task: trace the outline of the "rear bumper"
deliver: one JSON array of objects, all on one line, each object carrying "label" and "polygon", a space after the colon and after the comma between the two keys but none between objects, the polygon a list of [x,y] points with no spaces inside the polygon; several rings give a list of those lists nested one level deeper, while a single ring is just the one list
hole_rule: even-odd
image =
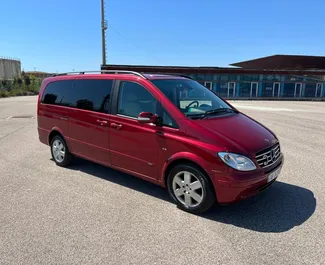
[{"label": "rear bumper", "polygon": [[48,141],[49,137],[49,132],[46,130],[42,129],[38,127],[38,133],[40,142],[46,145],[49,145]]},{"label": "rear bumper", "polygon": [[253,173],[253,177],[246,181],[237,181],[238,179],[242,179],[242,173],[240,172],[236,173],[239,175],[233,175],[229,178],[222,179],[218,179],[216,185],[216,192],[219,204],[226,204],[236,202],[258,194],[265,190],[269,187],[274,183],[276,179],[272,180],[273,181],[268,182],[268,175],[272,172],[283,166],[284,161],[283,154],[279,160],[276,166],[269,171],[265,172],[262,171]]}]

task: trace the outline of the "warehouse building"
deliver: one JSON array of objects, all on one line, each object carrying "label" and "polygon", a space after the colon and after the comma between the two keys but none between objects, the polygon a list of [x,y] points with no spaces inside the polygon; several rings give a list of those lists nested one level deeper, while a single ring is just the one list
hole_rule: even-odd
[{"label": "warehouse building", "polygon": [[225,98],[252,99],[286,99],[305,100],[309,99],[316,100],[325,100],[325,57],[311,56],[279,55],[272,56],[241,62],[231,64],[232,67],[194,67],[172,66],[155,66],[133,65],[102,65],[101,70],[130,70],[145,73],[176,74],[186,75],[201,83],[221,96]]}]

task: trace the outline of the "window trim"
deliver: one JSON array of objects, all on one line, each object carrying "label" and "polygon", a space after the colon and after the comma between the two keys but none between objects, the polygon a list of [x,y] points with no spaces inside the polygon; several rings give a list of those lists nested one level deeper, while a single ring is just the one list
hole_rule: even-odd
[{"label": "window trim", "polygon": [[[254,98],[258,97],[259,87],[259,83],[254,81],[251,82],[250,91],[250,98]],[[256,91],[254,96],[253,92],[253,87],[254,83],[256,86]]]},{"label": "window trim", "polygon": [[[209,90],[213,90],[213,82],[211,81],[204,81],[204,86],[208,88]],[[207,84],[209,84],[209,87],[207,87]]]},{"label": "window trim", "polygon": [[116,116],[122,117],[123,118],[127,118],[133,120],[137,120],[137,118],[135,117],[125,115],[117,113]]},{"label": "window trim", "polygon": [[[295,98],[299,98],[302,97],[303,83],[301,82],[297,82],[295,83],[294,96]],[[299,84],[300,87],[298,95],[297,94],[297,88]]]},{"label": "window trim", "polygon": [[[273,82],[272,97],[280,97],[281,85],[281,83],[279,82]],[[278,92],[276,94],[275,92],[275,88],[277,84],[278,88]]]},{"label": "window trim", "polygon": [[[237,82],[235,81],[229,81],[227,84],[227,96],[228,98],[232,98],[236,97],[236,90]],[[230,95],[230,91],[231,87],[230,89],[230,84],[233,84],[233,91],[232,95]]]},{"label": "window trim", "polygon": [[[315,90],[315,98],[322,97],[323,93],[324,84],[322,83],[318,83],[320,82],[316,83]],[[317,96],[318,86],[318,85],[320,85],[320,89],[319,94],[320,92],[319,96]]]}]

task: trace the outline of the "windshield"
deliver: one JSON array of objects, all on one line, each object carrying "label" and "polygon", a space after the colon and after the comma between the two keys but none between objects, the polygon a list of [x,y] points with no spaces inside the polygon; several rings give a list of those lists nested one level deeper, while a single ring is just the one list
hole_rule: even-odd
[{"label": "windshield", "polygon": [[185,79],[157,79],[150,81],[161,90],[186,116],[197,116],[202,115],[210,111],[220,109],[231,109],[231,107],[222,100],[215,94],[205,87],[197,82],[193,80]]}]

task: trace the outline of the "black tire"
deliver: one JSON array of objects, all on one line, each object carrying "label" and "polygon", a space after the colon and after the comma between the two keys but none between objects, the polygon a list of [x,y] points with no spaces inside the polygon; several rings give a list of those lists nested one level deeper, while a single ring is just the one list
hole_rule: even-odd
[{"label": "black tire", "polygon": [[[191,213],[196,214],[202,213],[210,209],[216,202],[216,198],[213,186],[212,186],[211,182],[202,170],[194,165],[190,164],[179,164],[173,167],[169,173],[167,181],[167,185],[168,191],[171,197],[175,202],[179,208],[183,210]],[[194,207],[185,205],[185,201],[182,203],[177,197],[174,192],[173,185],[173,181],[175,177],[183,171],[187,171],[194,175],[194,176],[200,183],[202,187],[199,189],[202,200],[198,205],[192,206]],[[188,192],[193,192],[192,190]],[[193,176],[190,177],[193,179]],[[192,200],[193,203],[193,199]]]},{"label": "black tire", "polygon": [[[65,141],[62,136],[58,135],[55,135],[51,141],[50,148],[52,157],[56,164],[61,167],[65,167],[69,165],[71,162],[72,158],[72,154],[71,154]],[[54,153],[54,146],[53,148],[54,143],[59,143],[56,141],[58,141],[63,144],[61,145],[64,147],[65,153],[63,160],[57,158]]]}]

